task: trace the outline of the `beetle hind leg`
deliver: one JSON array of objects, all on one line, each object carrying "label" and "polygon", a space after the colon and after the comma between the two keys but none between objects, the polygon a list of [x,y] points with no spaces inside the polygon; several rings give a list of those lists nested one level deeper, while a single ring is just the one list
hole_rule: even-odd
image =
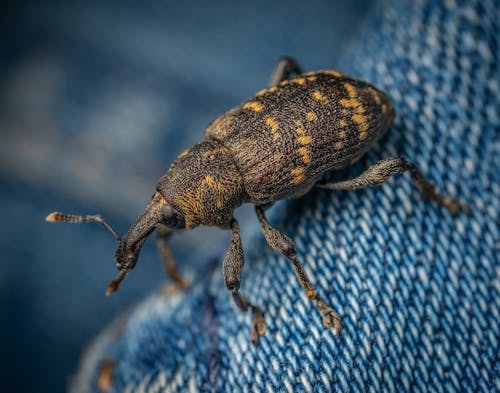
[{"label": "beetle hind leg", "polygon": [[231,292],[235,303],[242,312],[246,312],[249,308],[251,310],[253,315],[253,319],[252,326],[250,332],[251,340],[254,345],[258,345],[259,341],[259,337],[265,333],[267,329],[266,322],[262,310],[252,304],[239,292],[239,288],[232,288]]},{"label": "beetle hind leg", "polygon": [[291,58],[287,57],[282,57],[278,62],[275,67],[271,75],[270,82],[270,86],[274,86],[278,84],[284,80],[289,79],[291,73],[301,74],[303,72],[301,68],[295,60]]},{"label": "beetle hind leg", "polygon": [[259,340],[259,336],[263,335],[267,328],[263,312],[259,308],[248,301],[239,291],[239,289],[244,260],[239,228],[237,221],[233,218],[230,224],[232,232],[232,239],[230,247],[224,258],[223,265],[224,279],[226,286],[231,292],[234,301],[238,308],[243,312],[251,310],[253,315],[253,321],[250,333],[252,344],[257,345]]},{"label": "beetle hind leg", "polygon": [[256,213],[266,240],[270,246],[292,261],[297,279],[304,290],[309,299],[316,302],[317,309],[321,312],[324,326],[333,329],[335,335],[339,335],[342,330],[342,323],[341,318],[326,302],[318,293],[308,277],[302,265],[296,256],[296,250],[294,242],[284,234],[271,226],[264,215],[264,210],[262,206],[255,206]]},{"label": "beetle hind leg", "polygon": [[471,212],[470,207],[455,197],[442,194],[436,191],[435,185],[428,181],[419,170],[415,164],[407,160],[403,157],[391,157],[382,160],[370,166],[367,170],[357,177],[344,181],[329,183],[316,183],[317,187],[333,190],[353,190],[380,184],[382,184],[394,175],[409,171],[412,182],[419,190],[422,199],[430,199],[447,208],[451,214],[457,214],[462,210],[466,212]]}]

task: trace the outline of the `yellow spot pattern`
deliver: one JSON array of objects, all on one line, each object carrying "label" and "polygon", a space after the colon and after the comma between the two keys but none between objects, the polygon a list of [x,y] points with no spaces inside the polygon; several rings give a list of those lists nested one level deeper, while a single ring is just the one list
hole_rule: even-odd
[{"label": "yellow spot pattern", "polygon": [[354,112],[351,117],[352,121],[358,126],[359,135],[358,136],[361,141],[367,138],[368,134],[367,132],[369,128],[368,118],[365,114],[365,110],[362,105],[358,98],[357,92],[354,86],[348,83],[345,83],[344,86],[350,98],[346,98],[339,100],[340,104],[346,108],[352,108]]},{"label": "yellow spot pattern", "polygon": [[223,196],[226,195],[229,189],[221,183],[216,181],[211,175],[206,175],[201,182],[199,187],[197,187],[191,192],[182,193],[176,196],[175,201],[184,212],[186,220],[186,228],[191,229],[198,225],[199,221],[206,219],[205,213],[206,215],[207,210],[203,203],[207,195],[217,196],[215,203],[217,208],[220,209],[223,207]]},{"label": "yellow spot pattern", "polygon": [[227,193],[227,187],[226,187],[220,183],[214,180],[212,176],[208,175],[206,175],[204,180],[204,184],[206,184],[213,192],[218,194],[221,195],[225,194],[226,191]]},{"label": "yellow spot pattern", "polygon": [[302,145],[307,145],[311,143],[312,141],[312,137],[310,136],[300,136],[297,138],[297,142]]},{"label": "yellow spot pattern", "polygon": [[306,115],[307,120],[309,121],[313,121],[317,120],[317,117],[315,113],[313,112],[308,112]]},{"label": "yellow spot pattern", "polygon": [[279,124],[277,120],[275,118],[271,117],[267,117],[265,121],[267,125],[271,127],[271,129],[273,136],[273,141],[277,141],[278,137],[279,139],[279,134],[278,132],[279,128]]},{"label": "yellow spot pattern", "polygon": [[346,99],[344,98],[339,101],[342,106],[346,108],[359,108],[361,105],[359,101],[355,99],[349,98],[351,99]]},{"label": "yellow spot pattern", "polygon": [[335,145],[335,149],[339,150],[342,149],[343,145],[343,143],[341,142],[336,142]]},{"label": "yellow spot pattern", "polygon": [[329,99],[323,94],[319,91],[317,90],[312,93],[312,95],[313,99],[321,103],[322,104],[327,104],[329,101]]},{"label": "yellow spot pattern", "polygon": [[292,83],[294,83],[300,85],[304,85],[306,83],[306,79],[301,77],[299,77],[294,79],[293,78]]},{"label": "yellow spot pattern", "polygon": [[343,76],[343,74],[337,71],[333,71],[329,70],[327,71],[323,71],[324,74],[325,72],[325,74],[333,76],[338,78]]},{"label": "yellow spot pattern", "polygon": [[310,164],[311,160],[310,153],[307,147],[300,147],[298,150],[299,155],[300,155],[302,160],[305,165]]},{"label": "yellow spot pattern", "polygon": [[186,228],[190,229],[194,228],[197,224],[191,221],[191,217],[199,217],[204,210],[204,206],[201,202],[202,194],[201,187],[194,193],[187,193],[181,194],[176,197],[176,202],[185,214],[186,222]]},{"label": "yellow spot pattern", "polygon": [[292,184],[297,185],[303,182],[305,178],[305,172],[304,168],[300,167],[290,170],[293,177]]},{"label": "yellow spot pattern", "polygon": [[354,86],[348,83],[345,83],[344,86],[348,93],[351,98],[355,98],[357,95],[356,90]]},{"label": "yellow spot pattern", "polygon": [[[306,131],[303,124],[300,120],[296,120],[295,123],[296,127],[296,131],[298,136],[296,140],[298,147],[297,151],[303,163],[307,165],[311,163],[311,154],[309,148],[306,146],[312,143],[312,138],[310,135],[306,135]],[[293,177],[292,184],[296,185],[301,183],[305,177],[305,168],[299,167],[292,170]]]},{"label": "yellow spot pattern", "polygon": [[261,90],[258,92],[257,92],[256,96],[261,96],[268,93],[272,93],[276,91],[277,89],[276,85],[271,87],[266,89]]},{"label": "yellow spot pattern", "polygon": [[248,102],[243,105],[244,110],[245,109],[249,109],[255,112],[259,112],[263,110],[263,105],[257,102]]},{"label": "yellow spot pattern", "polygon": [[216,183],[212,176],[208,175],[206,175],[204,181],[208,186],[212,188],[216,186]]},{"label": "yellow spot pattern", "polygon": [[345,127],[347,124],[345,120],[343,119],[342,118],[339,122],[339,126],[341,127]]},{"label": "yellow spot pattern", "polygon": [[180,158],[184,157],[189,153],[190,149],[190,148],[188,148],[186,149],[180,153],[181,154],[177,157]]},{"label": "yellow spot pattern", "polygon": [[352,115],[352,120],[359,125],[359,129],[360,133],[366,132],[368,129],[368,125],[367,120],[365,115],[358,113],[356,113]]}]

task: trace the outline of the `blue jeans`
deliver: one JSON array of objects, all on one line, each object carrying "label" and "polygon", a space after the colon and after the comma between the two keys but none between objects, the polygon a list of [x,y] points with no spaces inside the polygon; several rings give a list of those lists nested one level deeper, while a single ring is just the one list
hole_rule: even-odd
[{"label": "blue jeans", "polygon": [[223,281],[220,260],[200,260],[196,267],[184,272],[193,283],[186,292],[155,293],[100,335],[89,348],[72,385],[71,392],[98,391],[97,382],[103,363],[112,364],[111,392],[154,391],[267,391],[327,392],[334,391],[500,391],[500,289],[498,248],[499,174],[499,35],[500,11],[498,1],[419,1],[415,3],[393,0],[376,9],[342,61],[340,70],[370,82],[390,95],[398,116],[388,135],[350,170],[351,177],[383,157],[402,155],[414,162],[445,193],[456,195],[473,207],[473,213],[451,216],[444,208],[420,200],[407,175],[397,176],[381,186],[349,192],[314,191],[300,199],[282,203],[272,210],[271,222],[295,240],[299,257],[320,293],[343,316],[344,330],[339,338],[322,327],[320,316],[299,286],[290,263],[267,246],[255,224],[242,227],[243,236],[251,238],[252,247],[246,247],[246,263],[240,291],[265,311],[268,329],[256,348],[250,342],[251,313],[243,314],[235,307]]}]

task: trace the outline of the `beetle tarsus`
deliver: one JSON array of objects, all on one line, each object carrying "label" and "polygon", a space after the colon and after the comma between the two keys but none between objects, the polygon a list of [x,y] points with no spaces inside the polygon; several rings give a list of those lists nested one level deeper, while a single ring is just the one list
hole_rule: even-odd
[{"label": "beetle tarsus", "polygon": [[321,312],[323,321],[323,325],[327,328],[331,328],[336,336],[340,335],[342,331],[342,320],[340,316],[330,307],[327,304],[322,298],[318,298],[316,308]]},{"label": "beetle tarsus", "polygon": [[231,292],[234,302],[237,306],[242,312],[246,312],[250,308],[252,312],[253,316],[252,327],[251,325],[250,334],[251,340],[254,345],[259,345],[259,337],[265,333],[267,329],[267,325],[265,319],[264,314],[260,308],[250,303],[246,298],[242,296],[237,288],[233,288]]},{"label": "beetle tarsus", "polygon": [[118,274],[108,285],[106,291],[106,295],[108,296],[117,291],[119,287],[120,284],[125,277],[127,275],[128,271],[127,269],[122,269]]},{"label": "beetle tarsus", "polygon": [[421,198],[431,200],[447,208],[451,214],[455,215],[462,211],[470,213],[471,209],[468,205],[462,202],[459,198],[439,193],[436,189],[436,186],[426,179],[415,164],[402,157],[388,157],[372,165],[357,177],[343,181],[327,183],[316,183],[316,187],[334,190],[354,190],[362,188],[381,184],[385,182],[394,175],[409,171],[412,182],[418,188]]},{"label": "beetle tarsus", "polygon": [[267,327],[263,312],[260,308],[251,305],[253,316],[253,320],[251,329],[250,334],[252,343],[257,346],[259,343],[259,337],[266,333]]},{"label": "beetle tarsus", "polygon": [[473,212],[470,206],[462,202],[459,198],[439,193],[436,189],[435,185],[429,182],[423,175],[414,163],[413,163],[403,158],[405,167],[409,170],[412,181],[419,190],[422,199],[429,199],[447,208],[452,215],[455,215],[462,211],[469,213]]}]

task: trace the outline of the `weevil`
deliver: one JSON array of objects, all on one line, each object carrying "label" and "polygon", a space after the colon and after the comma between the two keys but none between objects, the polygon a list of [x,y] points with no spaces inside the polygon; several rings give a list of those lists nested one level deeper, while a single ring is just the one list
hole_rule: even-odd
[{"label": "weevil", "polygon": [[232,240],[223,262],[224,281],[237,307],[242,311],[252,310],[253,319],[250,331],[252,343],[257,344],[260,336],[266,331],[264,313],[240,292],[240,280],[244,261],[238,222],[233,216],[234,209],[244,203],[252,203],[267,243],[292,262],[296,276],[307,297],[314,302],[322,317],[323,325],[337,335],[342,332],[341,318],[318,293],[297,257],[295,244],[288,236],[270,225],[265,216],[265,208],[279,200],[301,197],[314,187],[332,190],[352,190],[384,183],[392,176],[408,171],[413,183],[419,190],[422,198],[432,200],[446,207],[453,214],[470,209],[457,198],[441,194],[423,175],[415,164],[402,157],[385,158],[371,166],[357,177],[345,181],[329,182],[326,175],[330,172],[347,167],[363,156],[390,127],[395,117],[395,112],[387,95],[370,84],[336,71],[303,72],[294,59],[282,58],[277,64],[271,76],[270,86],[213,121],[206,129],[203,141],[184,151],[176,158],[165,175],[159,179],[154,195],[143,213],[123,237],[119,237],[100,215],[78,216],[55,212],[48,215],[47,220],[51,222],[97,222],[105,226],[119,241],[115,256],[118,275],[108,286],[107,294],[116,291],[121,281],[135,265],[145,240],[156,228],[163,261],[170,276],[181,288],[185,285],[165,240],[175,231],[194,228],[199,225],[216,226],[232,230]]}]

